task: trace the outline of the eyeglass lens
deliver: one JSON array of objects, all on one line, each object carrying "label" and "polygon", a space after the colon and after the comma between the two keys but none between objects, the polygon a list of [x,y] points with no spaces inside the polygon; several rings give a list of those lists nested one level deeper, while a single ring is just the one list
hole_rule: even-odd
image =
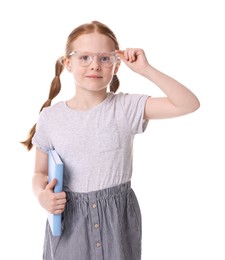
[{"label": "eyeglass lens", "polygon": [[98,61],[102,66],[107,67],[111,67],[114,63],[116,61],[116,57],[114,53],[92,53],[78,52],[74,52],[75,56],[77,56],[79,64],[82,66],[89,66],[92,62],[95,56],[98,58]]}]

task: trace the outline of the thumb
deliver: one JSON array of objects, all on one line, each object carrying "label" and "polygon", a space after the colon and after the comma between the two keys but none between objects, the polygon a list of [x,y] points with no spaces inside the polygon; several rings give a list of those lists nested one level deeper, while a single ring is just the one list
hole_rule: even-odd
[{"label": "thumb", "polygon": [[51,190],[53,190],[57,182],[57,179],[55,178],[53,178],[52,181],[47,184],[46,189]]}]

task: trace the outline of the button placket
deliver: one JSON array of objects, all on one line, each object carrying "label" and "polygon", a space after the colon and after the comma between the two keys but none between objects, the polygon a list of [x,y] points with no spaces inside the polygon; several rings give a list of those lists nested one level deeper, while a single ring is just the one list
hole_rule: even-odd
[{"label": "button placket", "polygon": [[102,246],[100,232],[100,228],[98,210],[98,205],[97,201],[91,201],[90,206],[91,210],[92,227],[93,237],[94,241],[92,242],[95,244],[95,248],[96,254],[97,255],[99,260],[103,260],[102,250]]}]

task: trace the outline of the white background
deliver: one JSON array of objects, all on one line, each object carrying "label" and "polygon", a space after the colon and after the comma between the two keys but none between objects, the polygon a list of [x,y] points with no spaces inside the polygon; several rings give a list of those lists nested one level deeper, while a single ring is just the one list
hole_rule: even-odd
[{"label": "white background", "polygon": [[[224,203],[225,193],[224,176],[225,172],[224,159],[225,141],[224,137],[225,129],[224,125],[225,51],[224,29],[225,21],[223,1],[193,0],[182,1],[177,0],[101,1],[73,1],[65,0],[13,1],[7,0],[0,3],[0,79],[1,97],[0,101],[1,125],[0,129],[1,153],[1,186],[0,195],[1,201],[0,228],[1,232],[0,259],[9,260],[19,259],[34,260],[42,260],[42,251],[46,213],[37,202],[31,190],[31,180],[33,173],[34,151],[28,152],[19,142],[25,139],[30,128],[37,120],[40,107],[47,98],[50,83],[54,75],[54,65],[57,58],[63,54],[67,37],[74,28],[83,23],[98,20],[108,25],[116,34],[122,49],[128,47],[139,47],[144,49],[152,65],[180,81],[191,89],[198,97],[201,103],[201,108],[193,114],[178,118],[166,120],[151,121],[146,132],[136,137],[134,156],[133,186],[139,200],[143,217],[143,260],[225,260],[225,216]],[[144,93],[154,96],[163,95],[154,84],[128,70],[123,63],[118,74],[121,82],[120,91],[134,93]],[[62,76],[62,91],[55,101],[68,98],[73,94],[74,88],[70,73],[64,72]]]}]

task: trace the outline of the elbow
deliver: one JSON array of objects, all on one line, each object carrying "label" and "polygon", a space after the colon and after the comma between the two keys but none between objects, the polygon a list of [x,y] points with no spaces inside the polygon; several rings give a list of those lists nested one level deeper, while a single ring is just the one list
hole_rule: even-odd
[{"label": "elbow", "polygon": [[190,101],[181,107],[180,108],[178,113],[181,115],[184,115],[189,114],[194,112],[200,108],[200,103],[198,99],[197,98],[195,99],[190,102]]},{"label": "elbow", "polygon": [[193,105],[193,109],[192,107],[193,111],[191,112],[193,112],[199,109],[200,107],[200,102],[197,98],[194,104]]},{"label": "elbow", "polygon": [[196,98],[195,102],[192,103],[191,106],[189,106],[187,113],[192,113],[199,109],[200,107],[200,103],[198,99]]}]

